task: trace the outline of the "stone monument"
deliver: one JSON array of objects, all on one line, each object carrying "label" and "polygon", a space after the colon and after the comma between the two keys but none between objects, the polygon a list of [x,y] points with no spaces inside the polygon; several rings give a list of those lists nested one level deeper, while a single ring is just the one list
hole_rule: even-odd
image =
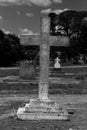
[{"label": "stone monument", "polygon": [[56,69],[60,69],[61,68],[60,61],[59,57],[58,56],[55,60],[54,67]]},{"label": "stone monument", "polygon": [[20,69],[19,74],[20,72],[20,78],[26,80],[34,80],[35,78],[35,70],[36,70],[34,65],[35,64],[31,62],[31,63],[27,60],[20,62]]},{"label": "stone monument", "polygon": [[[68,115],[67,111],[60,106],[56,101],[52,100],[51,101],[48,97],[49,79],[49,60],[50,46],[52,45],[56,46],[54,45],[58,42],[60,43],[57,45],[62,45],[64,44],[64,41],[68,46],[69,44],[69,39],[65,37],[64,36],[61,40],[59,37],[50,36],[50,18],[48,17],[45,17],[41,18],[41,33],[39,38],[33,39],[33,40],[32,44],[36,45],[37,43],[40,47],[40,68],[39,85],[39,95],[37,99],[30,99],[30,102],[28,103],[23,107],[18,108],[17,115],[19,119],[26,120],[39,120],[43,119],[58,120],[66,120],[68,119]],[[24,44],[28,44],[29,40],[29,37],[27,36],[22,36],[21,39],[21,43]],[[63,41],[63,44],[62,43]]]}]

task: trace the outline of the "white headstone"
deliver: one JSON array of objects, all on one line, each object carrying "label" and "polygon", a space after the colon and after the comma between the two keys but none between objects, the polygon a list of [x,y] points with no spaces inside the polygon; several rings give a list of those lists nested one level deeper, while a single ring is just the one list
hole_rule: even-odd
[{"label": "white headstone", "polygon": [[58,57],[55,59],[54,68],[59,69],[57,68],[61,68],[60,61],[60,59]]}]

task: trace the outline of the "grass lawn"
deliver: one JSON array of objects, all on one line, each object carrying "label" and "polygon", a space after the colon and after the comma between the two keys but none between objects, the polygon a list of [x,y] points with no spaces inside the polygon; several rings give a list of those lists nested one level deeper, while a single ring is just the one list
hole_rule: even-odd
[{"label": "grass lawn", "polygon": [[0,130],[69,130],[69,128],[72,128],[74,130],[86,130],[87,128],[87,95],[50,95],[48,96],[52,99],[54,99],[59,103],[61,103],[70,113],[70,111],[75,113],[69,116],[69,120],[67,121],[50,120],[32,121],[24,121],[17,119],[18,118],[14,115],[11,116],[12,111],[14,114],[14,110],[17,110],[19,106],[23,106],[23,104],[29,100],[31,98],[35,98],[38,96],[36,95],[23,95],[17,94],[19,95],[2,95],[0,98]]},{"label": "grass lawn", "polygon": [[71,128],[74,130],[87,130],[87,84],[87,67],[80,67],[82,68],[76,67],[69,68],[65,67],[67,68],[63,68],[62,73],[58,73],[58,72],[55,73],[50,71],[51,75],[50,79],[53,75],[53,78],[49,80],[51,81],[49,87],[49,96],[51,99],[55,99],[55,100],[66,108],[69,112],[73,113],[75,114],[70,114],[69,119],[68,121],[60,121],[56,120],[49,121],[51,120],[33,121],[22,121],[18,119],[17,120],[16,112],[19,106],[23,106],[25,104],[24,103],[28,102],[30,98],[37,98],[38,90],[38,82],[37,82],[33,80],[32,82],[25,82],[21,80],[19,81],[13,77],[12,77],[5,79],[2,83],[2,78],[8,76],[15,75],[13,76],[18,76],[19,72],[19,69],[17,68],[1,68],[0,71],[0,130],[68,130]]}]

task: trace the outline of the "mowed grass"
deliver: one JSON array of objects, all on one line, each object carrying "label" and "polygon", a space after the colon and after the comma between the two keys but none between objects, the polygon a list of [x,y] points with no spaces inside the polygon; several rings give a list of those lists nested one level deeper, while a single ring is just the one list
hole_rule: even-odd
[{"label": "mowed grass", "polygon": [[0,77],[5,77],[11,75],[15,75],[15,76],[19,75],[19,68],[17,67],[4,67],[0,68]]},{"label": "mowed grass", "polygon": [[[5,93],[10,94],[37,94],[39,89],[39,87],[37,83],[35,84],[31,83],[25,84],[20,83],[16,84],[14,83],[10,84],[6,83],[1,83],[0,86],[0,94],[7,94]],[[85,81],[80,82],[82,83],[76,84],[62,84],[54,83],[50,84],[48,92],[50,93],[48,94],[87,94],[87,89],[86,85],[87,87],[87,82],[85,83],[84,83]]]},{"label": "mowed grass", "polygon": [[[50,79],[49,89],[49,93],[52,94],[87,94],[87,68],[86,66],[80,67],[81,66],[76,67],[78,66],[71,67],[72,66],[68,67],[63,67],[61,73],[60,71],[56,71],[56,72],[52,69],[50,69],[50,77],[54,79]],[[8,80],[4,80],[4,82],[0,82],[0,94],[6,94],[4,93],[11,94],[9,93],[18,94],[16,93],[25,94],[37,94],[38,92],[38,81],[34,80],[27,82],[26,80],[25,84],[21,79],[19,83],[19,78],[18,81],[13,79],[10,80],[6,79]],[[16,68],[0,68],[0,78],[2,78],[10,76],[10,77],[13,76],[19,76],[20,78],[19,73],[19,68],[18,68],[14,67]],[[39,75],[39,70],[35,70],[37,71],[37,78]]]},{"label": "mowed grass", "polygon": [[[79,68],[64,68],[62,69],[62,73],[58,72],[55,73],[51,72],[51,78],[53,73],[54,78],[53,80],[57,82],[54,82],[50,83],[49,88],[49,97],[56,100],[57,102],[62,103],[67,110],[68,111],[75,114],[73,114],[69,115],[69,120],[67,121],[50,120],[32,121],[23,121],[18,119],[16,115],[16,112],[19,106],[24,106],[25,103],[29,101],[29,99],[33,97],[36,98],[37,98],[38,90],[38,82],[37,82],[33,80],[32,82],[28,83],[21,83],[23,82],[17,83],[18,82],[12,83],[13,82],[8,83],[8,80],[2,83],[0,83],[0,130],[68,130],[71,128],[74,130],[87,130],[87,97],[86,95],[82,95],[83,93],[86,94],[87,92],[87,67],[83,67]],[[0,69],[0,77],[4,77],[13,75],[18,76],[19,74],[19,68],[4,68]],[[58,82],[54,79],[57,78],[58,78]],[[76,81],[81,81],[78,83],[76,83]],[[68,94],[69,95],[64,95],[64,94]],[[65,74],[66,72],[66,76]]]},{"label": "mowed grass", "polygon": [[38,96],[20,95],[7,95],[9,96],[3,95],[4,96],[0,98],[1,107],[0,105],[0,130],[69,130],[71,127],[74,130],[86,130],[87,128],[87,96],[82,96],[84,95],[79,96],[73,95],[60,95],[62,96],[54,95],[55,96],[50,95],[50,98],[54,99],[58,102],[62,104],[66,108],[68,112],[72,112],[74,113],[69,115],[69,120],[65,121],[51,120],[44,120],[34,121],[36,120],[31,121],[27,121],[19,120],[16,115],[16,114],[11,115],[12,111],[14,114],[14,110],[17,111],[18,107],[23,106],[30,98],[35,97],[35,98]]}]

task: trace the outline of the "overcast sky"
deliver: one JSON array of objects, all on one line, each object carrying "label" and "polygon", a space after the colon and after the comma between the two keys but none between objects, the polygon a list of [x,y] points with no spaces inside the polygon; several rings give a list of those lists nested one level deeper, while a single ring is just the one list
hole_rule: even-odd
[{"label": "overcast sky", "polygon": [[69,9],[74,10],[79,10],[77,11],[83,10],[87,10],[87,0],[0,0],[0,29],[3,29],[4,32],[7,33],[9,32],[17,34],[25,33],[32,34],[38,34],[40,29],[40,16],[43,15],[44,15],[52,11],[57,11],[55,12],[59,13],[65,10]]}]

